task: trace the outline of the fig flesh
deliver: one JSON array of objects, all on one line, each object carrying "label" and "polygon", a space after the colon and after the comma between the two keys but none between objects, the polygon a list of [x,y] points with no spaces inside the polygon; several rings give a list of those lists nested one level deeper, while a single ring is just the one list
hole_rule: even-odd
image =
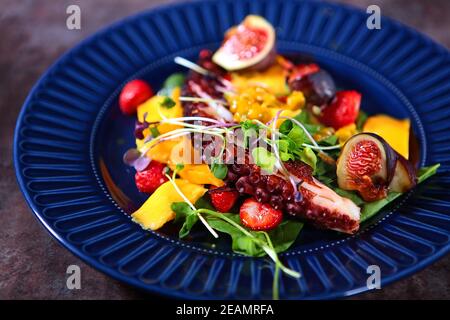
[{"label": "fig flesh", "polygon": [[364,200],[369,202],[385,198],[389,191],[402,192],[408,191],[415,186],[417,178],[414,166],[407,160],[393,149],[384,139],[377,135],[372,133],[360,133],[350,138],[343,147],[341,154],[337,162],[337,172],[338,184],[341,189],[348,190],[357,190]]},{"label": "fig flesh", "polygon": [[248,15],[240,25],[233,27],[226,32],[224,40],[220,48],[215,53],[212,58],[213,62],[225,69],[229,71],[234,71],[246,69],[257,70],[262,70],[268,67],[274,63],[276,55],[275,50],[275,31],[272,25],[262,17],[254,15]]}]

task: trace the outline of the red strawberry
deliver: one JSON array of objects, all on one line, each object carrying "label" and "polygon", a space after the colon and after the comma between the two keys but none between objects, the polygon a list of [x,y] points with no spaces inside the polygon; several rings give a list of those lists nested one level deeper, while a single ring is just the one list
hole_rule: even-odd
[{"label": "red strawberry", "polygon": [[240,194],[236,190],[226,187],[217,187],[219,188],[214,187],[214,188],[209,190],[209,194],[213,205],[219,212],[228,212],[233,206],[236,202]]},{"label": "red strawberry", "polygon": [[319,120],[325,125],[333,127],[334,129],[338,129],[349,124],[354,123],[358,115],[360,107],[361,98],[361,94],[356,91],[338,91],[334,99],[329,105],[325,107]]},{"label": "red strawberry", "polygon": [[260,231],[273,229],[281,223],[283,215],[282,211],[275,209],[268,204],[264,204],[259,202],[253,198],[248,198],[250,199],[245,200],[240,209],[240,218],[243,225],[251,229]]},{"label": "red strawberry", "polygon": [[311,63],[309,64],[302,64],[296,65],[293,69],[292,73],[289,76],[288,82],[290,83],[295,80],[298,80],[310,74],[317,73],[320,69],[320,68],[317,64]]},{"label": "red strawberry", "polygon": [[119,99],[119,105],[122,112],[127,115],[133,115],[136,111],[138,106],[150,98],[154,95],[152,88],[143,80],[136,79],[129,82],[124,86],[120,94]]},{"label": "red strawberry", "polygon": [[140,192],[149,193],[153,193],[157,188],[169,179],[164,175],[163,171],[165,167],[165,165],[156,161],[151,161],[145,170],[135,173],[135,182],[137,187]]}]

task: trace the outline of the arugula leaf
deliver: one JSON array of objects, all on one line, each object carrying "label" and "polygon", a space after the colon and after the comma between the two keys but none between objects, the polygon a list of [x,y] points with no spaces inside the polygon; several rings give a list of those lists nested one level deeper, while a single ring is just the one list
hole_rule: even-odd
[{"label": "arugula leaf", "polygon": [[312,167],[313,171],[314,173],[316,169],[317,160],[317,156],[316,155],[311,148],[307,147],[306,147],[300,152],[298,152],[298,154],[300,158],[300,160]]},{"label": "arugula leaf", "polygon": [[[209,225],[214,229],[221,232],[226,233],[231,236],[232,242],[232,250],[237,253],[254,257],[261,257],[266,254],[262,248],[258,244],[255,239],[244,234],[238,229],[227,222],[223,220],[213,217],[208,216],[206,219]],[[224,214],[229,218],[240,225],[240,219],[238,214]],[[260,240],[264,240],[263,234],[251,232],[254,235]]]},{"label": "arugula leaf", "polygon": [[363,112],[365,111],[360,110],[357,117],[356,122],[356,128],[360,131],[361,131],[368,117],[367,113]]},{"label": "arugula leaf", "polygon": [[320,140],[319,143],[320,144],[332,146],[336,145],[338,141],[338,137],[335,135],[331,135],[325,138]]},{"label": "arugula leaf", "polygon": [[171,98],[166,96],[162,102],[159,104],[163,107],[168,109],[173,108],[176,104],[176,102],[172,99]]},{"label": "arugula leaf", "polygon": [[291,130],[293,126],[293,124],[291,120],[287,120],[283,121],[278,129],[278,131],[284,135],[287,135]]},{"label": "arugula leaf", "polygon": [[258,166],[262,169],[270,173],[272,173],[273,172],[276,161],[276,159],[275,155],[271,152],[262,147],[257,147],[252,150],[252,156],[255,163]]},{"label": "arugula leaf", "polygon": [[[403,194],[401,193],[393,192],[389,192],[387,197],[383,199],[379,200],[373,202],[365,203],[361,212],[361,222],[365,221],[372,217],[388,204]],[[418,184],[424,181],[436,173],[438,168],[440,167],[440,163],[435,165],[421,168],[418,173]]]},{"label": "arugula leaf", "polygon": [[[250,232],[255,238],[245,235],[233,226],[226,222],[215,217],[207,217],[207,222],[215,229],[221,232],[226,233],[232,238],[232,250],[237,253],[253,257],[261,257],[266,255],[266,253],[257,242],[264,241],[265,237],[261,232],[251,231]],[[277,253],[285,251],[290,247],[297,238],[303,226],[303,223],[299,221],[289,220],[284,220],[281,224],[274,229],[267,232]],[[240,225],[240,219],[238,214],[224,214],[229,218]]]},{"label": "arugula leaf", "polygon": [[215,209],[209,200],[209,196],[205,195],[203,196],[197,200],[197,201],[194,205],[197,209],[201,209],[199,208],[212,210],[214,211]]},{"label": "arugula leaf", "polygon": [[310,114],[305,110],[303,110],[293,118],[300,122],[304,124],[310,123]]},{"label": "arugula leaf", "polygon": [[176,220],[185,219],[182,229],[180,231],[180,237],[186,236],[197,221],[197,216],[208,227],[230,235],[232,240],[232,247],[233,251],[248,256],[257,257],[268,256],[275,264],[275,272],[273,282],[273,295],[274,299],[278,299],[279,294],[278,290],[279,272],[281,271],[297,279],[301,276],[297,271],[287,268],[280,260],[277,253],[287,250],[297,238],[303,226],[303,222],[286,220],[274,229],[268,232],[260,231],[250,231],[241,225],[239,214],[225,213],[221,213],[208,209],[200,209],[192,210],[187,203],[174,203],[171,207],[176,212],[177,218]]},{"label": "arugula leaf", "polygon": [[302,110],[302,112],[295,116],[294,119],[295,119],[303,124],[310,134],[314,134],[318,132],[323,126],[319,124],[316,124],[312,123],[311,118],[311,116],[309,112],[305,110]]},{"label": "arugula leaf", "polygon": [[292,128],[287,135],[297,146],[297,147],[301,148],[302,144],[308,141],[310,141],[309,140],[304,130],[303,129],[296,125],[292,127]]},{"label": "arugula leaf", "polygon": [[418,174],[418,183],[420,183],[424,181],[433,175],[436,174],[437,171],[440,166],[440,164],[436,164],[432,166],[424,167],[420,168]]},{"label": "arugula leaf", "polygon": [[150,132],[153,138],[155,138],[159,136],[160,134],[160,133],[157,127],[155,126],[151,127],[149,127]]},{"label": "arugula leaf", "polygon": [[367,220],[373,216],[377,213],[384,207],[388,204],[402,195],[402,193],[394,192],[389,192],[386,198],[385,198],[372,202],[365,203],[362,209],[361,214],[360,222],[363,222]]},{"label": "arugula leaf", "polygon": [[176,214],[174,222],[178,223],[184,221],[182,226],[179,232],[179,237],[182,238],[186,237],[190,232],[192,228],[196,223],[199,219],[198,216],[194,210],[192,210],[188,204],[184,202],[175,202],[177,203],[172,203],[171,208]]},{"label": "arugula leaf", "polygon": [[335,166],[331,165],[324,161],[319,157],[317,160],[315,175],[319,181],[320,181],[329,187],[335,190],[335,186],[333,184],[337,179],[336,174],[336,170]]},{"label": "arugula leaf", "polygon": [[[361,223],[372,217],[376,214],[384,207],[402,195],[402,193],[393,192],[389,192],[386,198],[371,202],[367,202],[362,199],[356,191],[345,190],[338,188],[335,184],[336,179],[334,169],[322,161],[318,161],[316,173],[316,177],[322,182],[334,190],[338,194],[353,201],[357,206],[361,207]],[[421,168],[418,173],[418,183],[421,183],[430,177],[435,174],[440,165],[439,163],[435,165]]]},{"label": "arugula leaf", "polygon": [[303,227],[303,223],[297,220],[292,220],[286,219],[276,228],[268,231],[269,236],[271,240],[275,250],[278,253],[286,251],[290,246],[294,243]]},{"label": "arugula leaf", "polygon": [[[262,247],[260,243],[265,243],[266,239],[262,232],[254,231],[248,231],[253,237],[248,236],[234,226],[220,218],[210,215],[206,215],[206,220],[211,227],[216,230],[230,235],[232,240],[232,248],[234,252],[253,257],[261,257],[267,254]],[[303,226],[302,222],[294,220],[284,220],[279,226],[267,232],[270,238],[275,251],[277,253],[285,251],[290,247],[297,238]],[[184,202],[176,202],[171,205],[171,209],[175,212],[176,216],[174,222],[179,223],[184,221],[178,237],[182,238],[188,235],[192,228],[199,219],[196,211],[192,210],[188,204]],[[242,226],[240,219],[239,214],[223,213],[223,215]],[[196,206],[207,208],[211,207],[208,201],[203,197],[197,201]]]}]

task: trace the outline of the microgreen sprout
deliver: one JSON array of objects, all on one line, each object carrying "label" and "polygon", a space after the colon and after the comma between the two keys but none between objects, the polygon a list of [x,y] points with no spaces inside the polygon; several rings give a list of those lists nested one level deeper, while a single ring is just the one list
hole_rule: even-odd
[{"label": "microgreen sprout", "polygon": [[178,56],[174,58],[174,62],[178,64],[194,71],[198,73],[206,76],[210,76],[213,75],[209,71],[198,65],[184,58]]},{"label": "microgreen sprout", "polygon": [[[261,247],[268,256],[275,264],[275,273],[273,283],[273,287],[274,299],[278,299],[278,292],[279,270],[294,278],[300,278],[301,274],[296,271],[288,268],[280,261],[277,253],[269,236],[266,232],[262,231],[256,232],[250,232],[242,226],[226,216],[226,214],[219,213],[213,210],[200,208],[196,210],[196,212],[206,214],[225,221],[242,233],[253,240],[257,245]],[[260,233],[264,235],[265,241],[255,236],[255,233]]]},{"label": "microgreen sprout", "polygon": [[290,182],[296,194],[299,192],[297,188],[298,182],[299,182],[297,177],[290,174],[286,167],[284,165],[282,160],[281,160],[278,148],[277,141],[276,141],[280,133],[277,129],[276,126],[277,123],[279,118],[282,111],[281,110],[277,112],[277,113],[273,119],[271,124],[272,126],[272,142],[272,147],[275,157],[277,161],[277,165],[281,171],[281,172]]},{"label": "microgreen sprout", "polygon": [[229,104],[225,101],[215,99],[205,98],[195,97],[181,96],[180,95],[179,100],[182,101],[199,102],[212,103],[223,104],[221,105],[226,105]]}]

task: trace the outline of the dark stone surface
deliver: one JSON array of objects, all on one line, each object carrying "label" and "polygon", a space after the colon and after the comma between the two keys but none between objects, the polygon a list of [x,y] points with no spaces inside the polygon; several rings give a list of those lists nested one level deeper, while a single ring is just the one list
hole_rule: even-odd
[{"label": "dark stone surface", "polygon": [[[0,13],[0,28],[1,32],[0,51],[0,191],[0,299],[131,299],[151,297],[106,276],[83,263],[58,244],[33,217],[16,184],[12,159],[13,132],[17,115],[27,94],[42,73],[65,51],[93,32],[121,18],[163,2],[158,0],[87,0],[83,1],[21,0],[2,0],[2,9]],[[379,1],[369,0],[347,0],[342,2],[353,4],[365,8],[370,4],[378,4],[384,13],[420,30],[450,48],[450,1],[400,0]],[[352,299],[450,299],[450,257],[447,256],[420,272],[383,289],[357,296]],[[65,24],[66,15],[65,10],[69,4],[77,4],[81,6],[82,14],[82,31],[67,31]],[[82,290],[71,290],[66,289],[66,267],[72,264],[77,264],[81,267],[82,277]]]}]

